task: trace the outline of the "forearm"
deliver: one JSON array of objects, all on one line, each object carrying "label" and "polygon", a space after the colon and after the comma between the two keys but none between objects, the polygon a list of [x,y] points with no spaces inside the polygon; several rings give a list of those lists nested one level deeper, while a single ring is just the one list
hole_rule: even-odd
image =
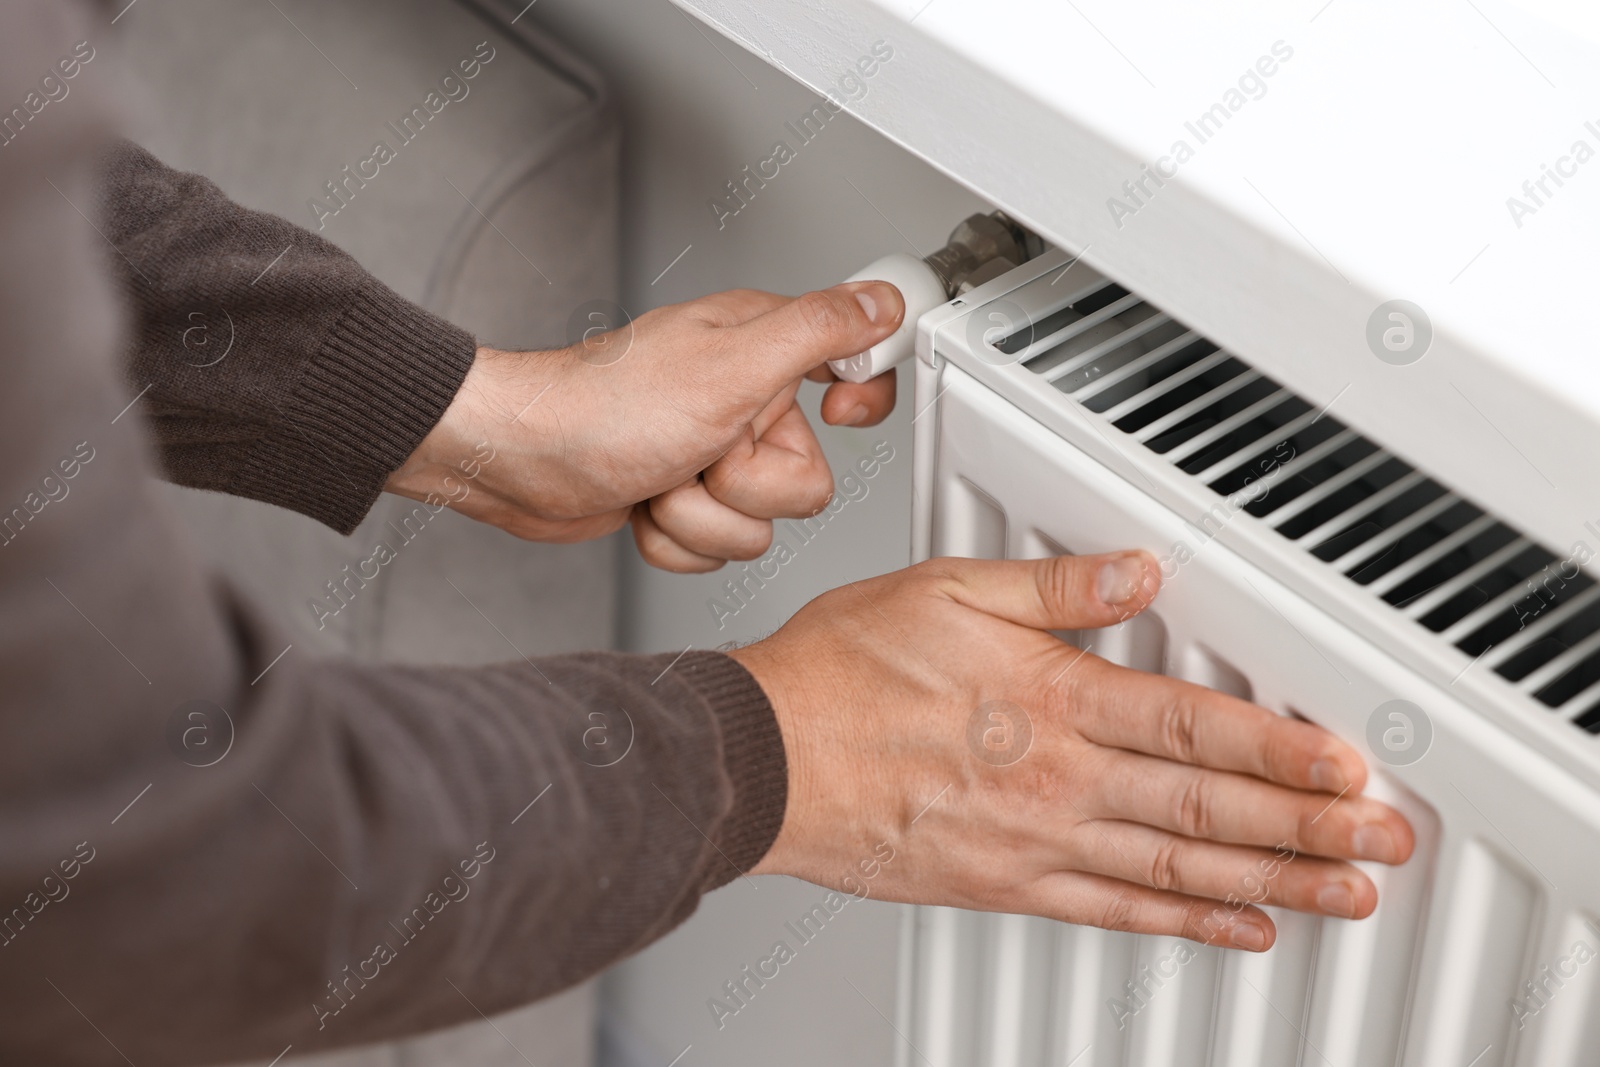
[{"label": "forearm", "polygon": [[[693,911],[701,895],[759,860],[784,810],[782,749],[760,691],[726,657],[691,653],[653,684],[672,657],[566,656],[475,671],[389,670],[280,662],[257,687],[260,696],[222,701],[238,731],[227,754],[210,767],[188,766],[162,743],[170,710],[155,700],[116,702],[124,727],[106,740],[126,757],[97,781],[73,781],[71,791],[18,795],[7,840],[32,846],[4,862],[0,886],[7,908],[39,890],[40,876],[85,841],[94,853],[63,898],[5,932],[0,989],[10,1019],[0,1038],[7,1062],[119,1062],[71,1006],[75,1005],[136,1062],[202,1063],[367,1042],[492,1015],[579,982],[665,933]],[[114,618],[101,618],[162,692],[180,692],[183,667],[122,638]],[[278,652],[268,644],[238,666],[253,676]],[[610,732],[604,746],[585,739],[597,726]],[[94,794],[92,806],[51,799]]]}]

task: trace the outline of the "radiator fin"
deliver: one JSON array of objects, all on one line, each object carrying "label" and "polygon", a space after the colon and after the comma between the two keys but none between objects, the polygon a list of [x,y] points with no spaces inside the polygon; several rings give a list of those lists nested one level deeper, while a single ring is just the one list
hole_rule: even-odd
[{"label": "radiator fin", "polygon": [[1424,474],[1122,287],[1104,280],[1063,295],[1066,304],[993,345],[1000,360],[1015,360],[1123,432],[1250,514],[1474,660],[1480,659],[1508,683],[1590,733],[1600,733],[1600,585],[1581,570],[1582,557],[1551,551]]},{"label": "radiator fin", "polygon": [[1174,938],[1142,937],[1136,953],[1133,979],[1137,989],[1148,990],[1151,998],[1134,1025],[1129,1027],[1127,1063],[1132,1067],[1206,1067],[1209,1061],[1211,1028],[1222,956],[1218,949]]},{"label": "radiator fin", "polygon": [[1475,838],[1461,843],[1452,863],[1447,858],[1441,880],[1450,887],[1442,927],[1450,932],[1438,968],[1438,1002],[1447,1007],[1430,1019],[1424,1044],[1439,1061],[1497,1065],[1513,1063],[1518,1032],[1510,1006],[1518,999],[1518,979],[1534,966],[1528,958],[1536,939],[1540,896],[1534,877]]},{"label": "radiator fin", "polygon": [[1572,913],[1557,928],[1559,932],[1548,941],[1543,958],[1536,964],[1531,979],[1519,988],[1517,1000],[1513,1008],[1514,1026],[1524,1062],[1556,1067],[1577,1067],[1595,1062],[1595,1049],[1600,1047],[1600,924],[1592,914]]},{"label": "radiator fin", "polygon": [[1049,1024],[1051,1058],[1043,1063],[1070,1064],[1074,1067],[1124,1067],[1130,1016],[1116,1010],[1116,1001],[1125,998],[1127,984],[1131,979],[1136,940],[1135,935],[1060,924],[1056,930],[1056,962],[1053,1013]]},{"label": "radiator fin", "polygon": [[939,525],[941,542],[935,547],[935,554],[1002,558],[1006,555],[1008,522],[1004,510],[991,496],[963,478],[956,480],[945,494],[945,509]]},{"label": "radiator fin", "polygon": [[1213,1063],[1233,1067],[1273,1067],[1301,1062],[1321,922],[1316,916],[1266,908],[1279,933],[1272,951],[1262,954],[1230,953],[1225,957],[1215,1025]]},{"label": "radiator fin", "polygon": [[1253,687],[1246,675],[1221,656],[1203,645],[1194,645],[1186,653],[1179,676],[1198,685],[1229,694],[1243,700],[1249,701],[1253,699]]},{"label": "radiator fin", "polygon": [[1048,1030],[1044,1023],[1050,1007],[1050,986],[1055,964],[1054,923],[1047,919],[1017,915],[996,915],[985,920],[991,928],[985,972],[990,978],[986,985],[988,1001],[978,1040],[983,1051],[977,1061],[997,1067],[1029,1067],[1045,1061]]}]

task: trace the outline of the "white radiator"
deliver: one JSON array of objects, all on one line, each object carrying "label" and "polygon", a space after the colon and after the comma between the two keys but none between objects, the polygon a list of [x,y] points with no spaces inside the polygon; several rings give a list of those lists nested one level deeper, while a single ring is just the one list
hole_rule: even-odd
[{"label": "white radiator", "polygon": [[1270,911],[1280,930],[1276,946],[1260,956],[1020,917],[925,908],[914,911],[905,943],[899,1025],[902,1067],[1040,1067],[1325,1065],[1331,1067],[1600,1064],[1600,666],[1600,587],[1578,568],[1595,546],[1540,546],[1517,531],[1515,517],[1489,514],[1072,258],[1055,250],[922,317],[917,333],[915,554],[1021,558],[1142,546],[1163,559],[1165,585],[1152,610],[1114,629],[1068,636],[1106,659],[1216,687],[1328,727],[1370,756],[1371,794],[1398,807],[1417,829],[1417,854],[1402,868],[1363,865],[1381,893],[1377,914],[1361,922]]}]

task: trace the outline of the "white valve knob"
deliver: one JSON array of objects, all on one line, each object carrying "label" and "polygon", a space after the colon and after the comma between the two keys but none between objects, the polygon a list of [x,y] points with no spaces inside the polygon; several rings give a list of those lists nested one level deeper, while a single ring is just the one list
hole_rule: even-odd
[{"label": "white valve knob", "polygon": [[906,303],[904,320],[894,333],[873,347],[852,357],[830,361],[828,365],[837,377],[848,382],[863,382],[912,357],[914,353],[916,323],[921,316],[943,304],[949,299],[938,275],[922,260],[908,253],[894,253],[881,258],[850,277],[847,281],[881,280],[896,285]]}]

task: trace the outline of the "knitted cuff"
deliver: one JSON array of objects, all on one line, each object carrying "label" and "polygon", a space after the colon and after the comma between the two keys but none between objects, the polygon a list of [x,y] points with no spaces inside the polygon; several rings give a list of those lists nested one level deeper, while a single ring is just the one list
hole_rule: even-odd
[{"label": "knitted cuff", "polygon": [[353,531],[375,502],[390,474],[404,463],[443,415],[473,362],[477,346],[472,335],[432,315],[375,282],[353,299],[298,383],[273,437],[246,460],[249,484],[241,493],[307,514],[345,534]]},{"label": "knitted cuff", "polygon": [[722,653],[699,651],[687,653],[677,668],[710,704],[721,728],[724,768],[735,791],[730,811],[713,836],[715,846],[738,870],[721,866],[708,889],[725,884],[755,866],[765,855],[778,835],[786,809],[788,773],[782,736],[770,702],[754,677],[734,659]]}]

